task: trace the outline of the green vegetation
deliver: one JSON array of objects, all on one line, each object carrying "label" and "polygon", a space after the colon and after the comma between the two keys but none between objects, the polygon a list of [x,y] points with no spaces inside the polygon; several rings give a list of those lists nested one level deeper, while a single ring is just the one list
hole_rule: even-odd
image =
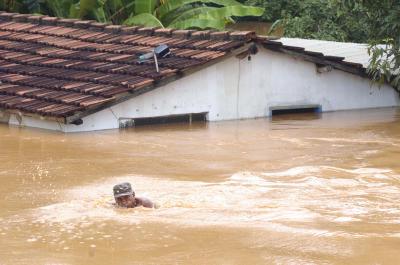
[{"label": "green vegetation", "polygon": [[[373,79],[381,83],[386,81],[400,91],[400,0],[354,0],[242,0],[243,4],[264,7],[266,11],[258,20],[268,22],[273,22],[275,26],[283,25],[286,37],[294,37],[349,42],[369,43],[371,58],[370,65],[368,70]],[[393,77],[393,73],[398,76]]]},{"label": "green vegetation", "polygon": [[368,70],[371,76],[381,83],[388,82],[400,92],[400,2],[397,0],[382,0],[378,1],[372,0],[360,0],[355,3],[349,1],[350,8],[360,5],[365,8],[369,23],[367,25],[369,29],[369,34],[370,52],[372,56]]},{"label": "green vegetation", "polygon": [[351,9],[347,8],[343,5],[343,1],[337,0],[247,0],[242,2],[248,5],[259,6],[264,7],[266,11],[262,16],[257,19],[274,23],[275,26],[283,25],[285,30],[285,36],[290,37],[294,37],[341,41],[362,42],[366,42],[368,38],[368,28],[365,27],[367,20],[364,14],[364,9],[360,6]]},{"label": "green vegetation", "polygon": [[226,24],[234,22],[234,18],[246,16],[261,16],[265,10],[260,7],[247,6],[234,0],[0,0],[0,9],[14,12],[27,13],[38,13],[61,17],[87,19],[94,19],[100,22],[111,22],[115,24],[136,25],[152,26],[185,29],[204,29],[211,28],[220,30],[224,29]]}]

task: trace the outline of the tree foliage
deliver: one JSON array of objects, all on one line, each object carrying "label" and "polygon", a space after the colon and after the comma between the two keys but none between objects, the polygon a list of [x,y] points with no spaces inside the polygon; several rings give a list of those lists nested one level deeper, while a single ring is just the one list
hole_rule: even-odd
[{"label": "tree foliage", "polygon": [[351,10],[344,8],[343,1],[339,0],[245,0],[244,4],[264,7],[266,11],[259,19],[263,21],[274,22],[274,26],[283,25],[285,30],[285,36],[290,37],[294,37],[329,40],[359,42],[366,42],[368,38],[368,30],[365,26],[366,21],[363,8],[359,5]]},{"label": "tree foliage", "polygon": [[227,23],[234,22],[236,17],[251,16],[261,16],[265,10],[260,7],[247,6],[235,0],[0,0],[0,9],[14,12],[27,13],[39,13],[61,17],[87,19],[94,19],[100,22],[111,22],[117,24],[155,26],[188,29],[194,28],[199,29],[213,28],[222,30]]},{"label": "tree foliage", "polygon": [[263,21],[274,22],[274,26],[283,25],[285,31],[284,35],[288,37],[294,37],[349,42],[369,43],[371,59],[368,71],[371,76],[376,80],[380,82],[389,82],[400,92],[400,0],[394,0],[284,0],[242,0],[244,4],[264,7],[266,11],[259,19]]},{"label": "tree foliage", "polygon": [[371,59],[368,71],[373,78],[381,83],[386,81],[400,91],[400,2],[397,0],[382,0],[378,1],[370,0],[359,0],[357,1],[348,1],[346,5],[353,7],[362,6],[366,11],[366,15],[370,23],[368,25],[370,33],[369,39],[370,45],[369,51],[371,55]]}]

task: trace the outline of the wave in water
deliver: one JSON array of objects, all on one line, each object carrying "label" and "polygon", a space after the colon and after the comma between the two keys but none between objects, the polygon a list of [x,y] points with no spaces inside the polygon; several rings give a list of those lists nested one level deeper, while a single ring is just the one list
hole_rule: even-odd
[{"label": "wave in water", "polygon": [[[368,168],[346,169],[327,166],[303,166],[277,172],[256,173],[252,172],[238,172],[221,182],[181,181],[141,176],[116,177],[63,191],[62,202],[34,209],[20,220],[29,219],[35,223],[51,225],[61,225],[71,229],[105,221],[134,224],[149,223],[163,223],[188,226],[201,226],[218,225],[234,227],[256,227],[261,229],[327,236],[338,234],[342,236],[375,236],[385,234],[380,231],[381,225],[398,225],[400,218],[400,209],[398,205],[400,194],[399,176],[388,169]],[[147,197],[157,202],[161,207],[157,210],[144,208],[126,209],[117,209],[112,206],[112,185],[126,180],[132,183],[138,196]],[[370,224],[368,230],[347,229],[343,226],[359,223]],[[385,235],[396,232],[389,229]],[[326,231],[320,227],[329,227]],[[320,224],[337,224],[332,226]]]}]

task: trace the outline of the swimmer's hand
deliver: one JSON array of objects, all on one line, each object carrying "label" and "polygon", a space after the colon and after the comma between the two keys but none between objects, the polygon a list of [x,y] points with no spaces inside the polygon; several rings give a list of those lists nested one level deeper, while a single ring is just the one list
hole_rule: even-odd
[{"label": "swimmer's hand", "polygon": [[153,208],[156,209],[160,208],[160,205],[156,203],[153,203]]}]

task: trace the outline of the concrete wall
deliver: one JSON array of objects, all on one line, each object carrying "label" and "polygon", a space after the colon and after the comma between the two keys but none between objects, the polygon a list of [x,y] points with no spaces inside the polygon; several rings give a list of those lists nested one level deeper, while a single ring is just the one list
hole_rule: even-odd
[{"label": "concrete wall", "polygon": [[23,117],[21,123],[15,118],[10,118],[10,123],[69,132],[97,130],[119,128],[119,118],[130,118],[149,117],[208,112],[208,120],[214,121],[261,117],[270,116],[270,107],[281,106],[318,104],[322,106],[322,111],[327,111],[383,107],[399,106],[399,98],[397,92],[392,88],[386,85],[379,87],[372,85],[369,79],[364,78],[337,70],[325,73],[317,73],[315,64],[280,53],[260,49],[259,53],[251,57],[250,62],[247,58],[240,60],[233,57],[169,84],[84,118],[82,125],[66,125]]}]

